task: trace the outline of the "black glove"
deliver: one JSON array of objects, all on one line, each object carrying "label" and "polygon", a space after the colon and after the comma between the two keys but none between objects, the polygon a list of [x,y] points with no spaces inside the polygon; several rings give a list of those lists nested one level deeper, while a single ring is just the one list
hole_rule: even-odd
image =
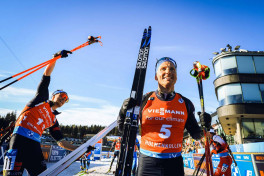
[{"label": "black glove", "polygon": [[204,72],[205,72],[205,78],[208,79],[210,75],[210,69],[211,68],[207,67]]},{"label": "black glove", "polygon": [[96,149],[95,147],[91,146],[90,145],[87,149],[86,153],[88,153],[93,150]]},{"label": "black glove", "polygon": [[211,125],[211,121],[212,119],[211,115],[205,112],[203,113],[199,112],[196,114],[198,114],[200,118],[201,126],[206,128],[208,130],[209,129]]},{"label": "black glove", "polygon": [[58,52],[53,55],[53,57],[56,57],[61,55],[61,59],[62,58],[68,57],[68,53],[72,54],[72,52],[67,50],[62,50]]},{"label": "black glove", "polygon": [[98,39],[96,38],[98,37],[88,36],[88,43],[91,44],[97,42],[99,41],[95,39]]},{"label": "black glove", "polygon": [[136,100],[132,98],[127,98],[129,99],[125,99],[119,112],[118,121],[117,119],[119,132],[123,133],[122,132],[123,130],[123,126],[126,115],[127,110],[133,108],[131,107],[135,107],[137,104]]},{"label": "black glove", "polygon": [[127,110],[132,108],[136,106],[137,104],[136,100],[132,98],[127,98],[129,99],[125,99],[121,108],[124,113],[125,111],[125,115]]}]

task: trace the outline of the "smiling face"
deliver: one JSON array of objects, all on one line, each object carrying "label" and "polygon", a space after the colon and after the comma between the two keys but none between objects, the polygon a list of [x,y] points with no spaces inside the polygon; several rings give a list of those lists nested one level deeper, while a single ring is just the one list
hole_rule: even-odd
[{"label": "smiling face", "polygon": [[55,94],[52,98],[52,102],[55,104],[53,106],[56,108],[62,107],[66,101],[67,99],[67,95],[64,93],[57,93],[59,94]]},{"label": "smiling face", "polygon": [[173,91],[174,91],[174,86],[177,80],[177,75],[175,67],[171,62],[167,61],[161,64],[157,70],[155,77],[155,81],[156,79],[158,82],[159,88],[162,92],[166,92],[169,93]]}]

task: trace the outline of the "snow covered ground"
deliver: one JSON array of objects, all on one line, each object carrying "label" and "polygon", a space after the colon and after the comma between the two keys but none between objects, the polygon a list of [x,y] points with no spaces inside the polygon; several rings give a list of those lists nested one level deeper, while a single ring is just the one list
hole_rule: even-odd
[{"label": "snow covered ground", "polygon": [[[111,162],[111,158],[107,158],[109,159],[101,159],[101,161],[97,160],[98,161],[91,161],[89,171],[93,171],[94,169],[94,172],[87,174],[81,175],[83,174],[77,174],[81,171],[80,168],[80,163],[81,162],[77,161],[73,163],[65,170],[58,175],[61,176],[76,176],[80,175],[85,176],[105,176],[114,175],[113,172],[115,170],[116,166],[116,159],[115,162],[113,164],[112,168],[111,173],[106,173],[108,170]],[[193,172],[193,170],[191,169],[185,168],[185,176],[191,176]],[[50,166],[55,163],[47,163],[47,166],[50,167]],[[23,176],[27,176],[26,172],[24,172]],[[2,167],[0,167],[0,170],[2,170]]]},{"label": "snow covered ground", "polygon": [[[91,161],[90,167],[89,170],[90,171],[96,170],[95,171],[89,174],[85,174],[82,176],[103,176],[114,175],[113,172],[115,170],[116,166],[116,159],[115,162],[113,164],[112,168],[111,173],[106,174],[107,170],[108,171],[111,161],[111,159],[101,159],[101,161]],[[75,162],[69,167],[61,173],[60,172],[59,176],[77,176],[81,174],[77,174],[80,170],[80,162],[78,161],[76,162]],[[193,170],[192,169],[184,168],[185,170],[185,176],[190,176],[193,174]],[[50,165],[49,163],[48,167]]]},{"label": "snow covered ground", "polygon": [[[94,176],[99,176],[114,175],[113,172],[115,170],[116,166],[116,160],[113,164],[112,168],[112,172],[107,174],[106,173],[108,170],[110,166],[111,160],[111,158],[107,159],[101,159],[101,161],[97,160],[95,161],[91,161],[89,169],[89,171],[91,171],[95,170],[95,171],[89,174],[84,174],[83,176],[87,175]],[[80,163],[81,162],[77,161],[75,162],[65,170],[58,175],[61,176],[73,176],[81,175],[77,173],[81,171],[80,168]],[[52,163],[48,163],[48,168],[51,164]]]}]

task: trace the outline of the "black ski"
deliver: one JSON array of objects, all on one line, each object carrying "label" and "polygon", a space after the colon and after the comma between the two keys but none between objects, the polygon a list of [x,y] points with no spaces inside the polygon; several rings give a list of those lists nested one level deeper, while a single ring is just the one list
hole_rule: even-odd
[{"label": "black ski", "polygon": [[136,99],[137,106],[127,110],[126,118],[125,119],[123,132],[122,136],[120,153],[118,159],[115,176],[130,176],[131,172],[133,157],[134,147],[137,133],[138,125],[138,120],[141,102],[142,101],[145,78],[149,53],[151,37],[151,27],[149,27],[147,31],[145,28],[143,35],[141,43],[138,57],[136,67],[130,98]]}]

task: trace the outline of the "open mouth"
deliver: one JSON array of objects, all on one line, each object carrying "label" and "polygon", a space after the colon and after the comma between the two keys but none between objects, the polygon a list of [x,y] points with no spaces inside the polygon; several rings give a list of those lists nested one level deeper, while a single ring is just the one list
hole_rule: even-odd
[{"label": "open mouth", "polygon": [[162,79],[169,81],[173,79],[172,77],[165,77]]}]

